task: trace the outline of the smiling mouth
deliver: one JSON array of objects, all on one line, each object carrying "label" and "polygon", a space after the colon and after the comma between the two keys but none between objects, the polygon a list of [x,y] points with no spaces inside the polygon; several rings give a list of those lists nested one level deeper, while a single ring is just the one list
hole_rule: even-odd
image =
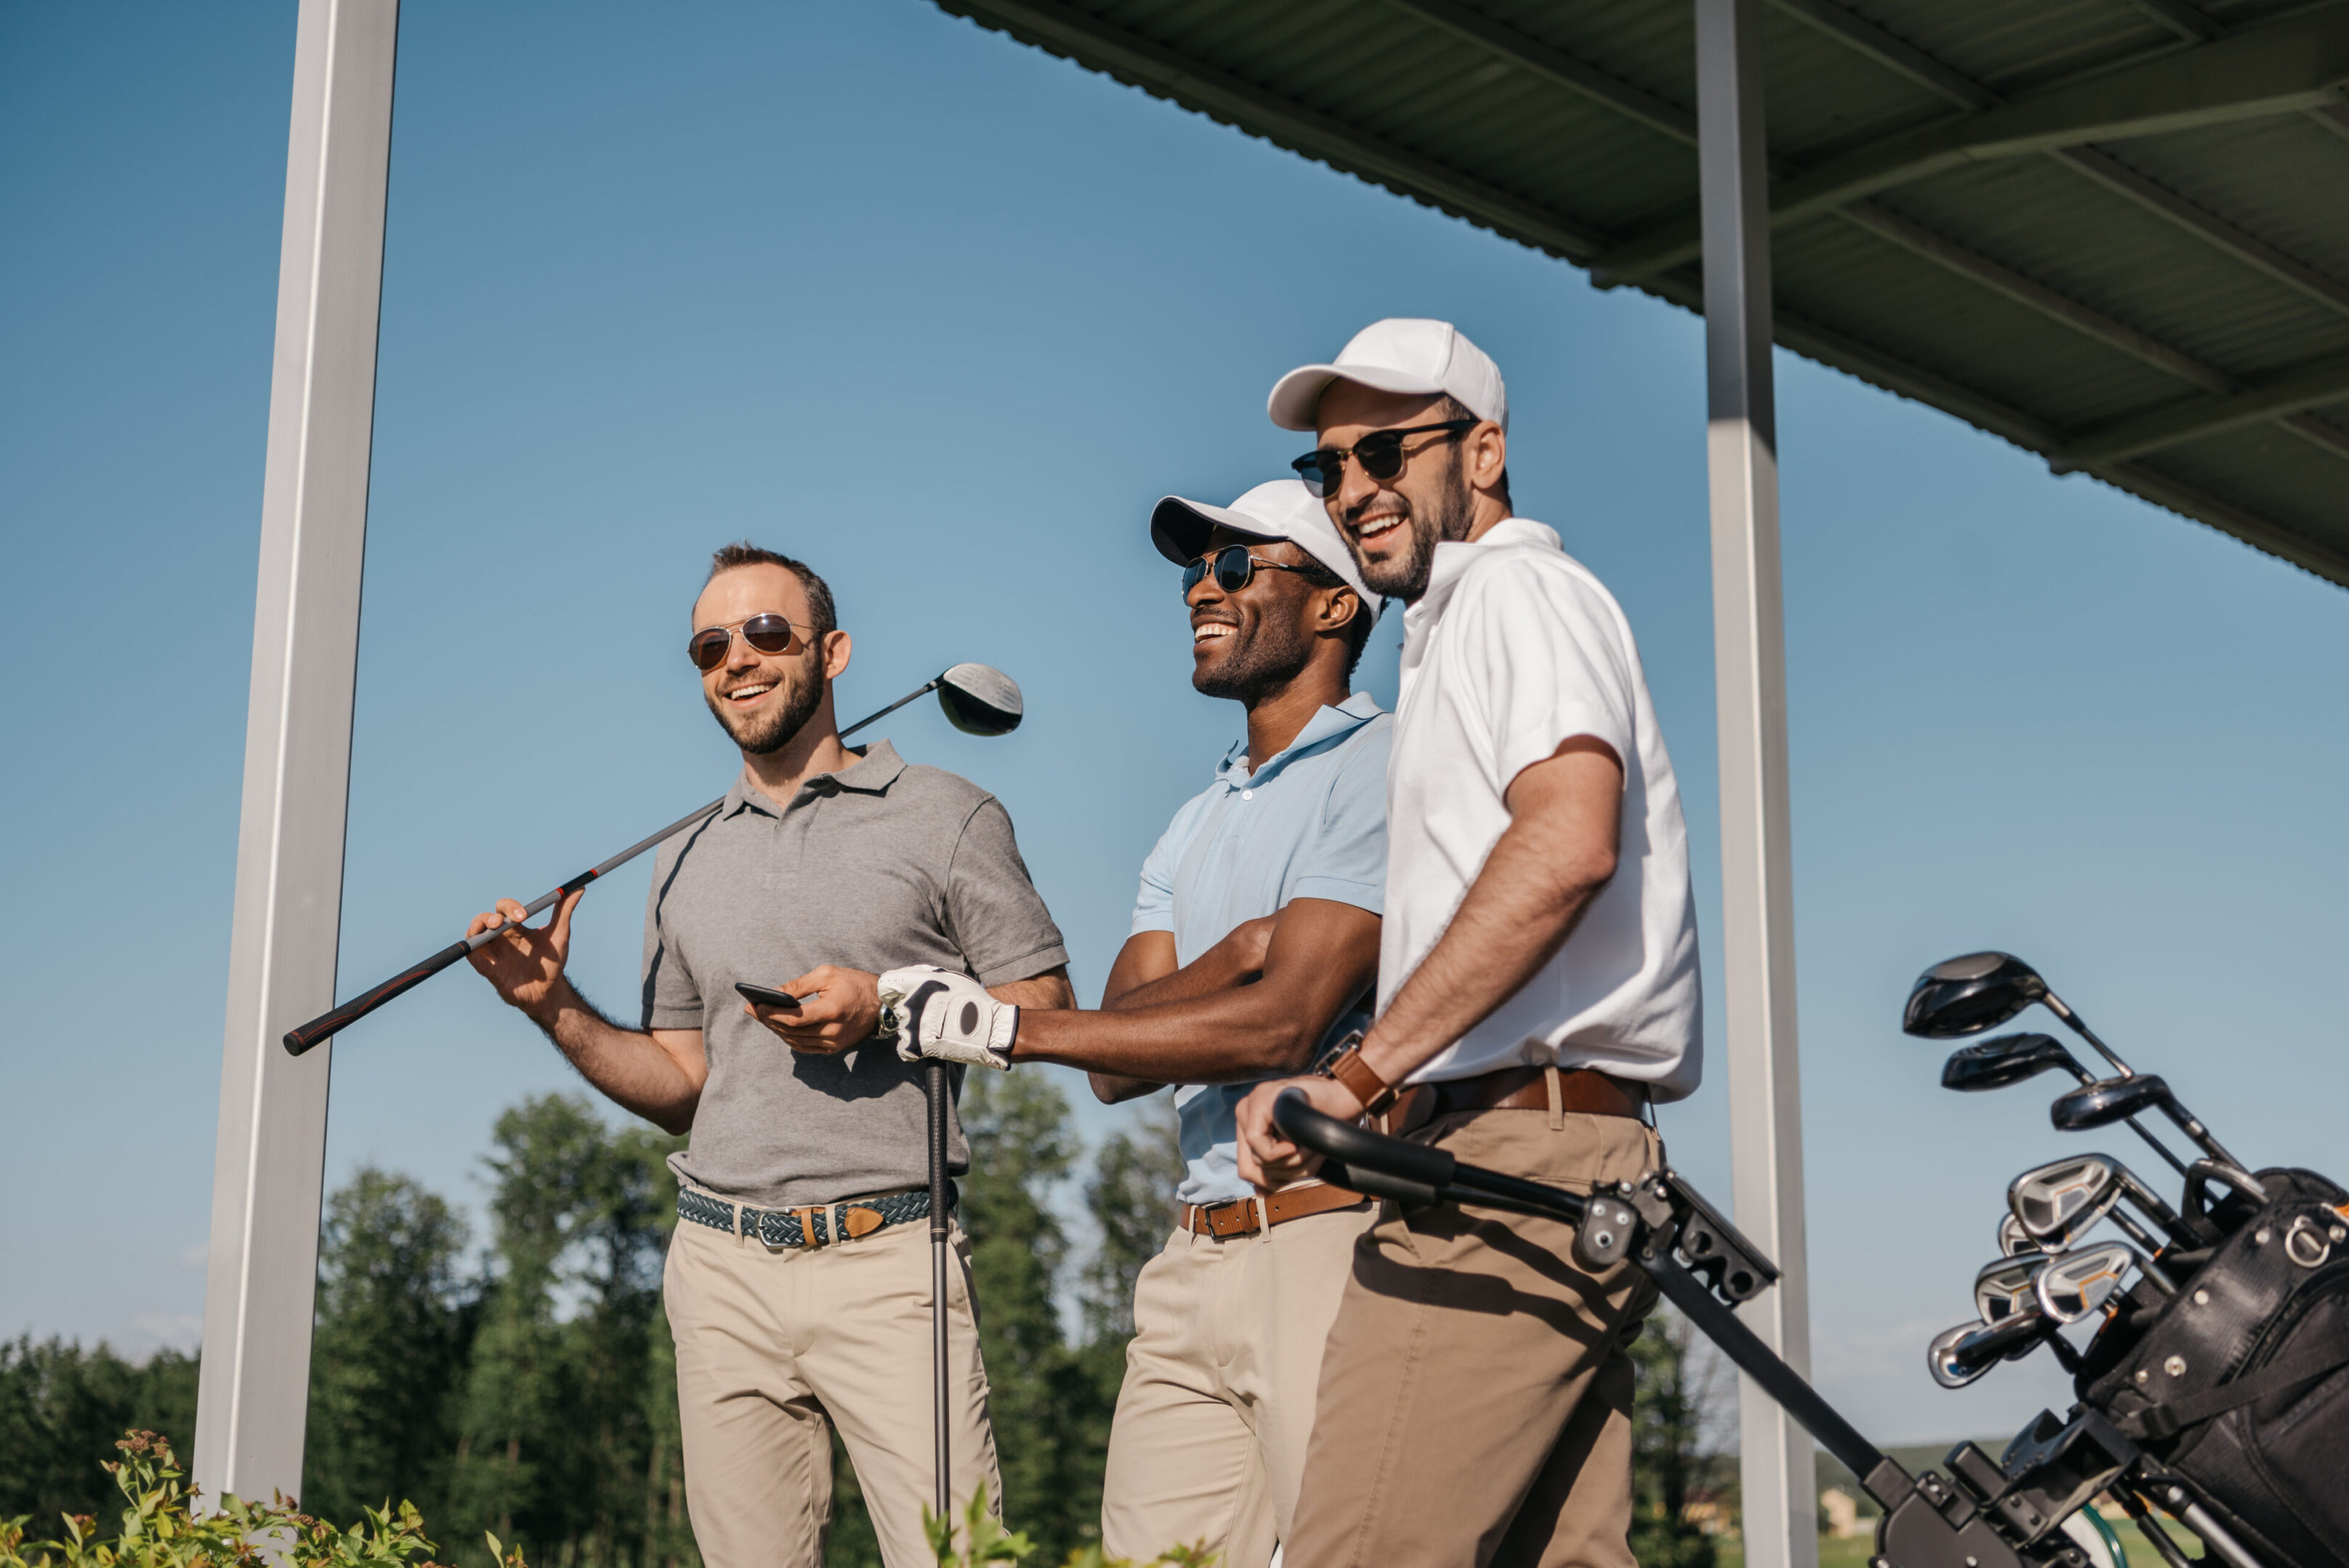
[{"label": "smiling mouth", "polygon": [[1405,515],[1400,513],[1380,514],[1363,519],[1356,524],[1353,533],[1356,543],[1368,544],[1397,530],[1405,522]]},{"label": "smiling mouth", "polygon": [[771,682],[754,683],[736,688],[723,694],[729,705],[748,706],[774,689],[776,683]]},{"label": "smiling mouth", "polygon": [[1195,649],[1210,641],[1236,636],[1236,628],[1228,623],[1215,621],[1195,623],[1194,629]]}]

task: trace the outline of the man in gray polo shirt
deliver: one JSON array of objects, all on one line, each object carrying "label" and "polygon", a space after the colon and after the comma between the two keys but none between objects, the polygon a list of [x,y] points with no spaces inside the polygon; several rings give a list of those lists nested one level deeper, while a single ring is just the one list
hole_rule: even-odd
[{"label": "man in gray polo shirt", "polygon": [[[1071,1005],[1062,939],[1028,878],[1001,805],[959,776],[903,762],[885,740],[852,753],[838,739],[832,689],[852,651],[823,579],[802,563],[745,545],[720,549],[693,613],[691,649],[709,708],[742,752],[742,771],[718,812],[658,849],[647,912],[640,1028],[627,1030],[598,1012],[564,975],[575,892],[544,929],[520,928],[473,954],[473,963],[613,1101],[692,1142],[670,1161],[680,1180],[679,1220],[667,1261],[664,1296],[676,1345],[687,1486],[696,1539],[709,1568],[818,1564],[832,1498],[831,1431],[841,1432],[890,1568],[933,1563],[919,1521],[935,1490],[927,1225],[926,1110],[917,1070],[876,1039],[878,972],[917,962],[971,977],[995,998],[1033,1010]],[[952,1494],[1000,1493],[966,1266],[949,1284],[955,1365]],[[738,981],[772,987],[803,999],[796,1009],[751,1008],[735,993]],[[511,898],[474,920],[474,931],[516,921],[523,908]],[[968,1147],[955,1126],[950,1169],[967,1168]]]}]

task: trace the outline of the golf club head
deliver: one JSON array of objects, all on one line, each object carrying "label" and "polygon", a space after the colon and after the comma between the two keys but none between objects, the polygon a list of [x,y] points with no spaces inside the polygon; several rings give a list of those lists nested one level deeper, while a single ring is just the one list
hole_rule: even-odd
[{"label": "golf club head", "polygon": [[2025,1254],[2001,1258],[1984,1265],[1978,1272],[1973,1286],[1973,1297],[1979,1316],[1984,1324],[1996,1324],[2029,1307],[2033,1298],[2033,1281],[2045,1260],[2044,1256]]},{"label": "golf club head", "polygon": [[2088,1076],[2066,1047],[2050,1034],[2033,1033],[2004,1035],[1958,1049],[1946,1060],[1940,1080],[1942,1087],[1960,1092],[1978,1092],[2008,1086],[2055,1067],[2064,1067],[2084,1082]]},{"label": "golf club head", "polygon": [[2047,1259],[2039,1268],[2033,1288],[2038,1308],[2055,1323],[2076,1324],[2100,1311],[2118,1291],[2127,1268],[2139,1258],[2135,1249],[2125,1243],[2100,1244]]},{"label": "golf club head", "polygon": [[1903,1031],[1914,1036],[1937,1039],[1962,1037],[1998,1025],[2048,994],[2045,981],[2023,961],[2002,952],[1985,951],[1951,958],[1926,971],[1916,982],[1904,1010]]},{"label": "golf club head", "polygon": [[2167,1108],[2171,1096],[2165,1080],[2156,1074],[2091,1081],[2057,1097],[2050,1106],[2051,1122],[2058,1130],[2077,1131],[2105,1127],[2134,1116],[2149,1108]]},{"label": "golf club head", "polygon": [[2123,1186],[2109,1158],[2093,1154],[2064,1158],[2022,1173],[2009,1186],[2009,1206],[2022,1231],[2049,1251],[2060,1251],[2105,1217],[2122,1196]]},{"label": "golf club head", "polygon": [[1928,1347],[1928,1368],[1938,1385],[1949,1390],[1962,1387],[1982,1377],[2001,1357],[1994,1356],[1978,1360],[1956,1354],[1961,1343],[1983,1328],[1978,1320],[1954,1325],[1933,1337]]},{"label": "golf club head", "polygon": [[1022,695],[1017,683],[997,669],[978,663],[959,663],[939,677],[938,697],[947,719],[956,729],[977,736],[997,736],[1018,729],[1025,714]]},{"label": "golf club head", "polygon": [[2037,1254],[2044,1251],[2038,1241],[2024,1231],[2019,1219],[2011,1211],[2002,1217],[1997,1234],[1997,1241],[2002,1255],[2011,1258],[2030,1254]]}]

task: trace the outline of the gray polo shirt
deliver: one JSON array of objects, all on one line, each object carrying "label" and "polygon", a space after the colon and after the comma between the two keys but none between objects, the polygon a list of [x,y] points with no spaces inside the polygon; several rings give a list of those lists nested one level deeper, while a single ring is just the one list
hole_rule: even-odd
[{"label": "gray polo shirt", "polygon": [[[644,950],[642,1027],[701,1030],[709,1069],[687,1149],[670,1159],[680,1179],[721,1196],[771,1209],[919,1187],[926,1183],[926,1109],[917,1066],[899,1062],[892,1041],[876,1039],[835,1055],[799,1054],[744,1012],[735,981],[777,985],[825,963],[879,972],[918,962],[969,973],[988,986],[1032,977],[1067,962],[1061,936],[1030,882],[1002,805],[959,775],[903,762],[885,740],[848,768],[810,779],[781,806],[740,777],[713,817],[658,848],[648,901]],[[952,1129],[950,1170],[966,1170],[968,1152],[957,1121]]]}]

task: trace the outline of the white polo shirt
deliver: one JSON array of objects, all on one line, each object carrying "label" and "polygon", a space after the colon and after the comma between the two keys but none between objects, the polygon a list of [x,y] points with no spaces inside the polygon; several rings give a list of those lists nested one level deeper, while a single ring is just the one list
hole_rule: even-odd
[{"label": "white polo shirt", "polygon": [[1658,1100],[1682,1098],[1696,1088],[1702,1065],[1698,951],[1682,809],[1631,632],[1619,607],[1589,571],[1563,552],[1557,534],[1537,522],[1511,517],[1475,541],[1436,545],[1428,591],[1408,608],[1388,785],[1390,849],[1377,1004],[1381,1012],[1441,936],[1510,819],[1504,793],[1521,770],[1553,755],[1563,740],[1587,734],[1611,745],[1625,768],[1619,866],[1558,953],[1496,1011],[1413,1075],[1413,1083],[1462,1078],[1521,1064],[1585,1065],[1650,1085]]}]

